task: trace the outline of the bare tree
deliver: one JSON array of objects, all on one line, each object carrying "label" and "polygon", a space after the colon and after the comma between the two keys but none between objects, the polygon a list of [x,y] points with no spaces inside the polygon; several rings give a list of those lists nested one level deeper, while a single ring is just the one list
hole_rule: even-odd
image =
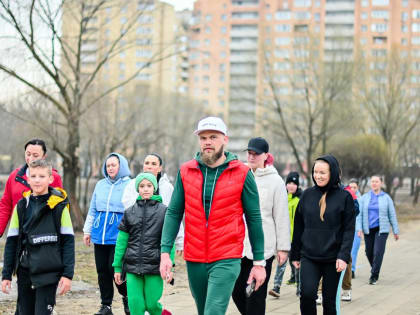
[{"label": "bare tree", "polygon": [[[135,43],[133,33],[144,10],[137,8],[137,2],[117,0],[78,0],[68,1],[64,0],[53,2],[46,0],[0,0],[0,17],[7,31],[4,35],[18,45],[18,49],[22,51],[26,59],[22,60],[18,64],[0,61],[0,70],[43,97],[45,105],[56,114],[51,114],[55,127],[59,128],[61,137],[49,140],[53,149],[62,157],[64,174],[63,183],[70,196],[72,204],[72,214],[75,227],[80,228],[83,223],[83,217],[78,203],[76,183],[80,173],[79,155],[81,138],[80,133],[82,117],[98,102],[135,78],[147,64],[133,71],[123,79],[103,90],[96,85],[99,75],[105,64],[120,53],[134,47]],[[94,62],[85,67],[85,62],[89,57],[86,50],[90,40],[97,35],[97,23],[102,23],[101,14],[110,9],[117,10],[127,6],[136,8],[128,10],[127,19],[113,37],[109,36],[106,41],[99,41]],[[156,62],[174,53],[165,49],[162,45],[173,45],[173,43],[159,43],[161,48],[150,58],[149,63]],[[39,71],[37,76],[29,75],[28,67],[34,67]],[[50,125],[45,125],[41,128],[46,134],[50,134]],[[147,0],[139,3],[147,6]],[[27,61],[27,67],[20,66]]]},{"label": "bare tree", "polygon": [[332,51],[328,56],[324,55],[324,51],[320,48],[319,39],[309,36],[297,37],[293,55],[278,49],[265,55],[265,65],[264,76],[268,87],[262,102],[265,108],[270,112],[276,112],[276,116],[268,115],[265,120],[271,126],[278,127],[273,131],[283,135],[291,149],[296,160],[299,171],[311,181],[311,174],[309,169],[315,152],[325,153],[327,149],[327,141],[331,135],[344,127],[342,116],[349,113],[341,109],[343,104],[351,104],[351,90],[353,65],[350,59],[340,57],[340,50]]},{"label": "bare tree", "polygon": [[357,96],[359,101],[363,106],[367,112],[374,129],[383,139],[387,146],[389,157],[391,161],[390,167],[384,170],[386,189],[393,197],[397,187],[392,188],[393,179],[395,175],[396,167],[401,165],[403,149],[412,133],[417,125],[420,118],[419,87],[410,83],[413,68],[409,56],[402,56],[402,51],[394,46],[388,54],[382,53],[379,55],[368,57],[361,57],[360,66],[371,71],[360,71],[357,88]]}]

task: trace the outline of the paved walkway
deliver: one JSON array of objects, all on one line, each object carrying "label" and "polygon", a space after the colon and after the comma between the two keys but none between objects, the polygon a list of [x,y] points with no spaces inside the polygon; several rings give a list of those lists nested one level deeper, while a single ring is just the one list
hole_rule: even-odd
[{"label": "paved walkway", "polygon": [[[420,315],[420,272],[417,272],[420,261],[420,221],[415,221],[401,226],[401,239],[396,243],[391,235],[388,240],[386,252],[380,278],[376,286],[368,285],[369,267],[364,252],[363,242],[359,252],[358,269],[356,273],[356,279],[353,279],[353,302],[342,302],[342,309],[341,314],[348,315],[378,315]],[[57,298],[56,315],[93,314],[99,307],[99,293],[97,288],[82,282],[74,281],[72,292],[65,296]],[[164,305],[175,315],[192,315],[196,314],[195,306],[188,287],[185,270],[181,264],[178,272],[175,286],[168,289],[163,301]],[[295,286],[284,285],[281,289],[281,299],[275,299],[271,297],[267,298],[267,314],[299,314],[299,302],[295,294]],[[0,292],[0,314],[13,314],[16,295],[5,295]],[[123,314],[121,301],[116,293],[113,309],[116,315]],[[232,315],[240,314],[231,300],[227,314]],[[290,270],[288,266],[284,279],[288,279]],[[318,307],[318,314],[322,314],[322,307]]]},{"label": "paved walkway", "polygon": [[[364,253],[363,241],[359,252],[357,276],[353,281],[352,302],[342,302],[341,314],[349,315],[353,314],[374,315],[380,314],[405,315],[420,315],[420,275],[418,271],[420,264],[420,221],[401,225],[401,239],[396,243],[391,234],[389,238],[379,281],[376,286],[369,285],[368,280],[370,273],[369,264]],[[278,299],[267,297],[267,314],[300,314],[298,299],[295,295],[295,286],[284,285],[281,289],[281,297]],[[165,297],[165,303],[174,315],[197,314],[191,295],[188,291]],[[232,300],[227,314],[232,315],[239,314]],[[284,279],[288,279],[290,270],[288,267]],[[322,315],[322,307],[318,306],[318,313]],[[270,281],[272,283],[275,269],[273,266],[273,274]]]}]

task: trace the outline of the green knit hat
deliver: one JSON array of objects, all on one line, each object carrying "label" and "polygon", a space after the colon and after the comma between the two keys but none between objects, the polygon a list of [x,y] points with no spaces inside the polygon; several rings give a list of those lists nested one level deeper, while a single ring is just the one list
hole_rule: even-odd
[{"label": "green knit hat", "polygon": [[156,178],[153,174],[149,173],[141,173],[137,175],[135,182],[136,191],[138,192],[138,187],[142,180],[145,179],[146,179],[152,183],[154,187],[154,192],[156,192],[158,187],[157,179]]}]

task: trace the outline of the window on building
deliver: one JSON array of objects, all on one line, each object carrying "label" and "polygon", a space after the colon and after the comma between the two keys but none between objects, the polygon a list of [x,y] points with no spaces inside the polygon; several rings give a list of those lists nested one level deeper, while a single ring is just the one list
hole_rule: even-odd
[{"label": "window on building", "polygon": [[291,25],[287,24],[277,24],[275,27],[276,31],[279,32],[290,32],[291,30]]},{"label": "window on building", "polygon": [[420,32],[420,23],[412,23],[412,32]]},{"label": "window on building", "polygon": [[413,19],[420,19],[420,10],[414,10],[413,9],[412,14]]},{"label": "window on building", "polygon": [[402,5],[403,7],[407,7],[408,5],[408,0],[402,0]]},{"label": "window on building", "polygon": [[224,51],[220,52],[220,56],[221,58],[225,58],[226,57],[226,53],[227,52]]},{"label": "window on building", "polygon": [[210,39],[205,39],[204,42],[205,45],[208,46],[210,45]]},{"label": "window on building", "polygon": [[420,38],[419,36],[415,36],[411,38],[411,43],[414,45],[420,45]]},{"label": "window on building", "polygon": [[361,3],[362,7],[368,7],[369,5],[369,0],[362,0]]},{"label": "window on building", "polygon": [[294,27],[294,31],[297,32],[307,32],[309,28],[307,24],[302,24],[304,25],[295,25]]},{"label": "window on building", "polygon": [[321,5],[321,1],[319,0],[315,0],[315,7],[320,7]]},{"label": "window on building", "polygon": [[310,7],[311,5],[311,0],[294,0],[294,6],[297,7]]},{"label": "window on building", "polygon": [[362,12],[361,15],[361,19],[365,20],[366,19],[368,18],[368,13],[366,12]]},{"label": "window on building", "polygon": [[401,41],[401,45],[406,46],[408,42],[406,38],[402,38]]},{"label": "window on building", "polygon": [[373,49],[372,52],[372,56],[377,57],[386,57],[387,53],[387,50],[385,49]]},{"label": "window on building", "polygon": [[226,68],[225,64],[221,63],[223,64],[219,64],[219,70],[220,72],[224,72],[226,69]]},{"label": "window on building", "polygon": [[210,32],[211,34],[211,28],[207,26],[206,28],[205,26],[205,33],[209,34]]},{"label": "window on building", "polygon": [[204,75],[206,76],[203,76],[203,82],[209,82],[210,78],[208,75]]},{"label": "window on building", "polygon": [[403,25],[401,26],[401,30],[403,33],[407,33],[408,31],[408,26],[407,25]]},{"label": "window on building", "polygon": [[375,6],[385,6],[389,5],[389,0],[372,0],[372,5]]},{"label": "window on building", "polygon": [[224,21],[228,20],[227,19],[227,15],[226,14],[222,14],[221,16],[221,20]]},{"label": "window on building", "polygon": [[288,37],[278,37],[275,39],[275,43],[278,45],[289,45],[290,43],[290,38]]},{"label": "window on building", "polygon": [[220,45],[222,46],[226,46],[226,40],[224,39],[220,39]]},{"label": "window on building", "polygon": [[219,88],[218,91],[218,96],[223,96],[225,93],[225,89],[223,88]]},{"label": "window on building", "polygon": [[127,22],[127,18],[125,17],[121,17],[120,20],[120,24],[125,24]]},{"label": "window on building", "polygon": [[401,15],[401,19],[402,21],[406,21],[408,18],[408,13],[406,12],[402,12]]},{"label": "window on building", "polygon": [[314,16],[314,20],[316,21],[320,21],[320,13],[315,13]]},{"label": "window on building", "polygon": [[274,53],[276,57],[281,58],[289,58],[290,56],[289,50],[285,49],[275,49]]},{"label": "window on building", "polygon": [[306,11],[297,11],[299,12],[295,12],[295,19],[300,20],[310,19],[311,17],[311,13]]},{"label": "window on building", "polygon": [[232,12],[232,18],[235,19],[254,19],[258,18],[258,12],[250,12],[246,11],[248,12]]},{"label": "window on building", "polygon": [[386,32],[387,30],[387,24],[383,23],[373,23],[371,26],[372,33],[373,32]]},{"label": "window on building", "polygon": [[206,71],[210,69],[210,65],[208,63],[204,63],[206,64],[203,64],[202,68],[205,72]]},{"label": "window on building", "polygon": [[372,10],[371,16],[372,18],[377,19],[388,19],[389,17],[389,11],[383,10],[374,10],[373,12]]},{"label": "window on building", "polygon": [[275,15],[277,20],[290,20],[291,18],[291,12],[289,11],[277,11]]},{"label": "window on building", "polygon": [[387,37],[381,36],[377,36],[373,37],[373,43],[376,44],[386,44],[387,40]]},{"label": "window on building", "polygon": [[361,46],[362,45],[366,45],[367,43],[367,38],[361,38],[360,41]]},{"label": "window on building", "polygon": [[266,13],[266,19],[267,21],[271,21],[272,19],[272,14],[268,13],[267,15]]},{"label": "window on building", "polygon": [[119,69],[121,70],[125,70],[125,63],[119,63]]},{"label": "window on building", "polygon": [[367,25],[363,25],[365,24],[361,25],[361,30],[362,32],[366,32],[367,30]]},{"label": "window on building", "polygon": [[290,63],[286,61],[282,62],[275,62],[274,65],[274,69],[277,70],[289,70],[290,68]]},{"label": "window on building", "polygon": [[205,17],[206,21],[211,21],[212,19],[212,15],[211,14],[207,14]]},{"label": "window on building", "polygon": [[226,26],[222,26],[221,29],[221,33],[224,34],[227,32],[227,27]]}]

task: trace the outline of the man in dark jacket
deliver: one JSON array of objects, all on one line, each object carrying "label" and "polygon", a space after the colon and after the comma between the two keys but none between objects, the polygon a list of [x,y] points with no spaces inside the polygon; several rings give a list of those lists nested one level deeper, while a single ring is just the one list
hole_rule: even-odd
[{"label": "man in dark jacket", "polygon": [[[28,166],[32,161],[40,159],[45,159],[47,155],[47,148],[45,142],[39,139],[32,139],[26,143],[24,147],[25,151],[25,160],[26,164],[23,166],[14,170],[8,177],[3,195],[0,201],[0,236],[2,236],[12,215],[13,208],[22,197],[22,193],[31,189],[27,181],[28,179]],[[52,174],[53,178],[52,187],[58,187],[62,188],[62,182],[59,174],[53,168]]]}]

